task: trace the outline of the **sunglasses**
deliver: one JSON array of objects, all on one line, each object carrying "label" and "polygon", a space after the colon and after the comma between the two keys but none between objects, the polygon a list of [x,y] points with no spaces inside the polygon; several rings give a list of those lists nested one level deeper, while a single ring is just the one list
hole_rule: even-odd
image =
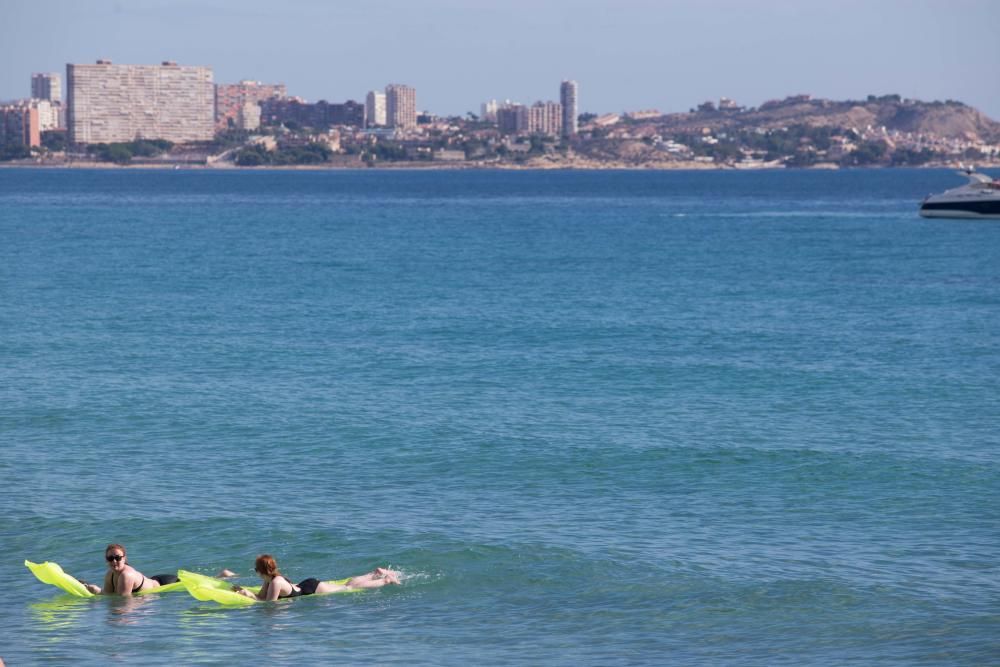
[{"label": "sunglasses", "polygon": [[125,557],[122,555],[107,555],[105,559],[109,562],[115,561],[113,562],[119,562]]}]

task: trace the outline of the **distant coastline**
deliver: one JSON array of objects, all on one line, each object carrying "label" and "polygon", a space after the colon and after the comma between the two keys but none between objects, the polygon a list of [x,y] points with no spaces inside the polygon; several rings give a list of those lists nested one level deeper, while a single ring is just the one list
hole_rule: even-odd
[{"label": "distant coastline", "polygon": [[832,163],[822,163],[799,167],[787,167],[783,165],[759,166],[755,165],[743,166],[697,162],[674,161],[670,162],[634,164],[615,162],[569,161],[565,162],[541,160],[517,164],[509,163],[389,162],[376,165],[367,165],[361,162],[296,165],[270,165],[252,166],[157,163],[141,163],[121,164],[93,161],[24,161],[0,162],[0,169],[70,169],[129,170],[251,172],[260,171],[338,171],[345,170],[396,171],[450,171],[473,170],[530,171],[566,170],[571,171],[756,171],[797,170],[818,171],[869,169],[958,169],[973,166],[982,169],[1000,168],[1000,161],[976,160],[973,165],[960,161],[914,165],[868,165],[842,166]]},{"label": "distant coastline", "polygon": [[514,132],[496,122],[470,117],[429,118],[425,123],[408,129],[319,124],[315,126],[275,121],[253,130],[231,128],[216,133],[213,140],[175,144],[165,139],[139,138],[127,142],[75,144],[65,131],[45,134],[39,147],[0,154],[0,164],[73,168],[105,168],[122,165],[137,168],[374,169],[625,170],[707,170],[804,168],[1000,166],[1000,124],[959,101],[925,102],[888,95],[860,100],[833,101],[797,95],[748,109],[723,99],[718,106],[709,101],[685,113],[661,114],[655,110],[598,116],[580,113],[578,130],[570,135]]}]

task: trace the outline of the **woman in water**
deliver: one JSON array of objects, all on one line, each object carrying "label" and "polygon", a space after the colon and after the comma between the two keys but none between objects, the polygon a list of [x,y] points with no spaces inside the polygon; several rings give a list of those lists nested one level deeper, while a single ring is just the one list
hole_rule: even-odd
[{"label": "woman in water", "polygon": [[177,576],[168,574],[147,577],[127,563],[126,548],[119,544],[109,544],[104,551],[108,569],[105,575],[103,588],[93,584],[81,582],[91,593],[98,594],[131,596],[132,594],[157,588],[163,585],[178,581]]},{"label": "woman in water", "polygon": [[268,554],[262,554],[255,559],[255,571],[263,581],[259,593],[254,593],[239,586],[234,586],[233,590],[245,596],[262,601],[271,601],[281,598],[288,598],[314,594],[320,594],[367,588],[376,588],[389,584],[399,584],[398,572],[383,568],[376,568],[373,572],[352,578],[344,584],[333,584],[313,578],[307,579],[295,585],[279,572],[275,558]]}]

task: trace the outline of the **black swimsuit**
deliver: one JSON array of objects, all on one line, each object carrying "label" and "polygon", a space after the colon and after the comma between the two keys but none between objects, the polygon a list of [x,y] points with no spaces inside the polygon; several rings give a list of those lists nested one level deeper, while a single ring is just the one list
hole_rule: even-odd
[{"label": "black swimsuit", "polygon": [[[143,574],[143,579],[141,583],[135,588],[131,591],[132,595],[140,591],[145,582],[145,578]],[[117,584],[115,580],[114,574],[112,574],[112,589],[114,592],[117,588]]]},{"label": "black swimsuit", "polygon": [[[162,586],[179,581],[177,575],[167,574],[157,575],[148,578],[157,582]],[[133,594],[140,592],[145,583],[146,579],[142,574],[143,579],[141,583],[130,592]],[[112,588],[116,588],[113,577]]]},{"label": "black swimsuit", "polygon": [[317,588],[320,583],[320,580],[313,578],[309,578],[299,583],[298,585],[300,589],[300,595],[310,595],[315,594]]},{"label": "black swimsuit", "polygon": [[297,585],[299,590],[295,590],[294,584],[291,594],[283,596],[279,596],[281,599],[290,598],[314,594],[320,583],[320,580],[313,578],[308,578]]}]

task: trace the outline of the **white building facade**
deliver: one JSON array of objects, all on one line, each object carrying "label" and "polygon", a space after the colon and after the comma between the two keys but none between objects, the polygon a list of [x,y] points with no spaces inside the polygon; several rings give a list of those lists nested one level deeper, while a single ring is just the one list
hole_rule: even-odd
[{"label": "white building facade", "polygon": [[46,99],[32,99],[29,104],[38,110],[39,126],[39,131],[46,131],[60,129],[61,112],[61,106]]},{"label": "white building facade", "polygon": [[67,121],[70,143],[100,143],[127,142],[139,139],[162,139],[177,143],[209,141],[214,137],[214,89],[212,68],[197,66],[181,66],[167,60],[160,65],[116,65],[100,59],[96,64],[67,64]]},{"label": "white building facade", "polygon": [[497,112],[501,105],[494,99],[481,104],[481,111],[480,118],[485,121],[492,122],[496,122],[497,118]]},{"label": "white building facade", "polygon": [[387,123],[386,98],[386,94],[378,91],[371,91],[367,93],[365,105],[365,121],[366,127],[384,127]]}]

